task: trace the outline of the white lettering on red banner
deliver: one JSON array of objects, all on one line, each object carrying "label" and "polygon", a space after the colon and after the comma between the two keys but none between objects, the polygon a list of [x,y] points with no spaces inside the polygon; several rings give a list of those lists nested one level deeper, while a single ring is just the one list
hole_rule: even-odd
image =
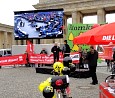
[{"label": "white lettering on red banner", "polygon": [[102,40],[109,40],[107,41],[111,40],[115,40],[115,36],[113,35],[114,36],[110,35],[109,35],[107,36],[103,36]]},{"label": "white lettering on red banner", "polygon": [[[40,64],[53,64],[54,60],[53,54],[50,55],[50,56],[43,54],[31,54],[29,58],[29,62],[31,63]],[[79,63],[79,53],[78,52],[74,52],[70,54],[70,56],[72,59],[73,63]],[[59,61],[62,62],[63,60],[63,56],[61,53],[59,56]]]},{"label": "white lettering on red banner", "polygon": [[0,66],[9,65],[22,64],[26,64],[26,55],[24,54],[20,55],[17,55],[4,57],[0,57]]}]

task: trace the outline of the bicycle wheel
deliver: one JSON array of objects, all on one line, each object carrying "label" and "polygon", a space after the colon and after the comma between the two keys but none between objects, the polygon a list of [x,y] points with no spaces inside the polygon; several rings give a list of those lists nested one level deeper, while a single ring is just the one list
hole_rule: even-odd
[{"label": "bicycle wheel", "polygon": [[61,92],[56,92],[56,98],[68,98],[67,95]]},{"label": "bicycle wheel", "polygon": [[62,92],[62,97],[65,98],[69,98],[67,94],[65,89],[63,90],[62,90],[61,94]]},{"label": "bicycle wheel", "polygon": [[63,98],[68,98],[67,95],[63,95]]},{"label": "bicycle wheel", "polygon": [[61,91],[58,91],[57,89],[56,94],[56,98],[62,98],[62,96]]},{"label": "bicycle wheel", "polygon": [[106,80],[115,79],[115,74],[110,74],[112,75],[107,76],[105,80],[106,83],[108,81]]}]

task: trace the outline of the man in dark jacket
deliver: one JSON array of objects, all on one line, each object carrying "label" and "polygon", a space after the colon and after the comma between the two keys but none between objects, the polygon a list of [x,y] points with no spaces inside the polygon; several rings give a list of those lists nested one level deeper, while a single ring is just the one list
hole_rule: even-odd
[{"label": "man in dark jacket", "polygon": [[64,57],[70,56],[70,48],[68,44],[67,45],[67,40],[64,40],[64,47],[63,45],[62,51],[64,55]]},{"label": "man in dark jacket", "polygon": [[90,51],[87,53],[87,57],[86,57],[88,61],[89,68],[90,74],[92,78],[92,83],[90,84],[94,85],[98,84],[98,82],[96,72],[97,63],[98,57],[98,53],[94,48],[93,46],[90,46]]},{"label": "man in dark jacket", "polygon": [[56,42],[55,45],[52,47],[51,52],[53,53],[54,57],[54,63],[57,61],[59,61],[59,52],[61,52],[61,50],[59,46],[58,46]]}]

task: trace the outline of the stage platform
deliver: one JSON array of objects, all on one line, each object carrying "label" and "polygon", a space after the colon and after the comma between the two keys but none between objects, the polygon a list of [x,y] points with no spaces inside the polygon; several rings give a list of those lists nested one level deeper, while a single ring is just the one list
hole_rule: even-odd
[{"label": "stage platform", "polygon": [[[78,78],[89,78],[90,77],[89,70],[87,69],[76,69],[75,72],[74,72],[68,75],[71,77]],[[45,66],[41,67],[37,67],[36,69],[36,73],[50,74],[52,75],[53,67],[49,66]]]}]

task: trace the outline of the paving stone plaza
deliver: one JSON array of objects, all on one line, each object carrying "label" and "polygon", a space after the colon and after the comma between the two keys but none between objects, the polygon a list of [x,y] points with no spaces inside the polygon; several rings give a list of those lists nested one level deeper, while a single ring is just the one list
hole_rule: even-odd
[{"label": "paving stone plaza", "polygon": [[[36,72],[34,67],[27,68],[29,67],[24,67],[20,66],[22,67],[14,67],[16,68],[10,67],[4,67],[1,69],[0,70],[0,98],[43,98],[41,93],[37,90],[39,89],[37,88],[40,82],[46,80],[46,78],[50,77],[51,75],[36,73]],[[99,98],[99,84],[97,85],[90,85],[91,79],[92,78],[70,78],[70,82],[71,94],[72,98]],[[99,82],[99,83],[103,82],[108,75],[112,73],[108,72],[107,71],[106,64],[104,63],[100,63],[102,64],[98,64],[97,70],[97,74]]]}]

